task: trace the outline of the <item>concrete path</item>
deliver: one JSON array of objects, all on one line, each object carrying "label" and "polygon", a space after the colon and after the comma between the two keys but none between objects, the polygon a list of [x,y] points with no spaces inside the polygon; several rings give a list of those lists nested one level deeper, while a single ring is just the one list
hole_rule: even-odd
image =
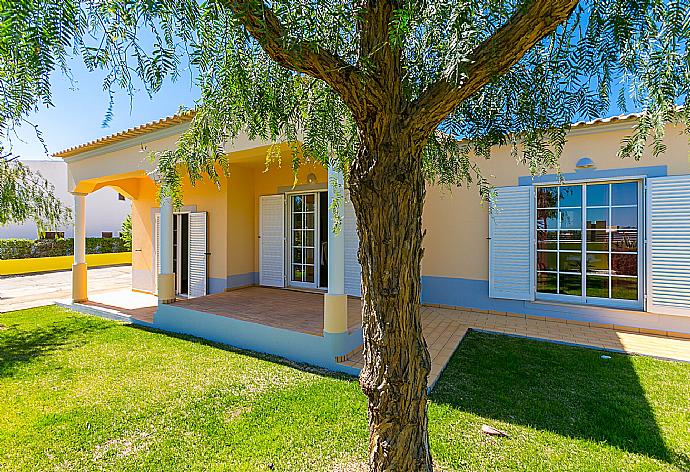
[{"label": "concrete path", "polygon": [[[10,311],[52,304],[55,301],[70,298],[71,292],[72,275],[71,271],[60,271],[47,273],[0,277],[0,313]],[[117,266],[113,267],[92,268],[88,270],[88,291],[90,295],[100,293],[131,288],[131,266]]]}]

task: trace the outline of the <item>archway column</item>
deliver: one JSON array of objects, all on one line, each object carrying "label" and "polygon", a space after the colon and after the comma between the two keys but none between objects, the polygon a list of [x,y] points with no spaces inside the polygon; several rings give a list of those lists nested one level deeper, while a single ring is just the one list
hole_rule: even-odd
[{"label": "archway column", "polygon": [[159,253],[160,261],[160,274],[158,274],[158,297],[159,303],[167,304],[175,302],[175,276],[173,270],[173,205],[170,197],[166,196],[161,198],[160,209]]},{"label": "archway column", "polygon": [[[344,190],[342,173],[329,166],[328,173],[328,200],[329,204],[328,221],[328,291],[324,296],[324,333],[335,334],[347,332],[348,327],[347,314],[347,296],[345,292],[345,269],[344,260],[345,248],[344,237],[342,229],[336,234],[333,230],[335,218],[338,217],[342,224],[343,216]],[[332,205],[335,199],[339,199],[338,205]],[[333,215],[334,207],[340,215]]]},{"label": "archway column", "polygon": [[80,193],[73,193],[74,199],[74,260],[72,268],[72,302],[83,302],[88,299],[87,290],[86,237],[86,226],[85,222],[86,202],[86,194]]}]

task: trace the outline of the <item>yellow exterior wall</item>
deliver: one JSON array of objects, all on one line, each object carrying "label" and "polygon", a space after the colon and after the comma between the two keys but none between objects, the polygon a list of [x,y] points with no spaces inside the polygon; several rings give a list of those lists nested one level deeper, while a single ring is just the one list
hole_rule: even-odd
[{"label": "yellow exterior wall", "polygon": [[[487,205],[481,202],[476,186],[449,189],[431,185],[428,186],[423,218],[423,224],[427,232],[424,243],[425,251],[422,267],[422,275],[483,280],[488,280],[488,216]],[[640,161],[618,158],[616,154],[621,145],[621,140],[631,133],[631,125],[624,130],[617,126],[597,125],[572,132],[560,161],[561,173],[571,173],[575,171],[575,164],[581,157],[589,157],[594,161],[597,170],[631,168],[630,177],[635,175],[634,167],[668,165],[668,174],[690,174],[688,135],[682,135],[680,129],[669,126],[666,135],[667,152],[658,158],[653,158],[650,152]],[[518,177],[530,175],[528,167],[515,161],[511,156],[508,147],[494,150],[491,159],[479,162],[482,172],[495,187],[518,185]]]},{"label": "yellow exterior wall", "polygon": [[[291,167],[287,166],[278,167],[273,165],[266,172],[263,166],[254,169],[254,206],[255,210],[254,227],[254,233],[258,239],[259,231],[259,204],[260,196],[275,194],[287,187],[295,186],[297,191],[300,187],[308,184],[308,177],[311,172],[316,176],[315,186],[320,186],[324,188],[327,186],[327,171],[320,163],[305,163],[299,168],[296,179]],[[259,248],[257,243],[254,249],[254,271],[259,272]]]},{"label": "yellow exterior wall", "polygon": [[220,189],[208,179],[203,179],[192,186],[186,177],[183,184],[183,200],[184,206],[196,206],[196,211],[208,213],[207,220],[207,249],[210,254],[208,258],[208,277],[225,280],[227,276],[227,245],[228,231],[227,208],[227,183],[222,179]]},{"label": "yellow exterior wall", "polygon": [[[207,179],[198,182],[193,187],[186,178],[183,183],[183,210],[193,209],[208,212],[208,276],[214,280],[208,283],[217,289],[224,286],[228,276],[251,274],[258,271],[258,196],[277,193],[279,187],[306,184],[308,174],[314,172],[322,185],[326,186],[326,171],[321,165],[307,163],[300,169],[296,183],[290,165],[289,147],[283,145],[284,167],[275,164],[265,173],[265,161],[267,153],[271,148],[268,143],[249,139],[241,135],[234,143],[226,145],[230,163],[230,175],[222,180],[220,190]],[[155,169],[155,163],[148,160],[149,154],[174,148],[177,140],[189,124],[182,124],[171,128],[144,134],[131,140],[84,152],[67,158],[69,191],[88,193],[104,186],[114,187],[132,199],[133,288],[143,291],[153,291],[155,286],[153,260],[154,215],[158,211],[157,188],[150,176]]]},{"label": "yellow exterior wall", "polygon": [[[211,254],[208,259],[208,276],[224,280],[226,276],[227,258],[226,235],[227,227],[227,194],[227,185],[223,184],[219,189],[207,179],[198,182],[193,187],[186,178],[183,183],[183,211],[191,207],[198,211],[206,211],[208,215],[208,250]],[[157,186],[149,179],[140,186],[138,198],[132,201],[132,237],[133,259],[133,274],[134,288],[139,290],[152,292],[154,288],[154,272],[153,262],[154,214],[159,211],[158,192]]]},{"label": "yellow exterior wall", "polygon": [[[11,275],[42,272],[46,272],[71,269],[74,262],[74,256],[59,256],[57,257],[29,258],[18,259],[0,260],[0,275]],[[96,267],[116,265],[132,264],[132,252],[124,252],[122,253],[92,254],[86,254],[86,259],[88,267]]]},{"label": "yellow exterior wall", "polygon": [[158,206],[156,193],[158,188],[150,179],[141,184],[138,198],[132,201],[132,230],[133,270],[145,270],[152,274],[153,268],[153,251],[151,243],[154,231],[151,209]]},{"label": "yellow exterior wall", "polygon": [[254,253],[258,235],[254,231],[255,208],[254,199],[254,184],[255,168],[239,165],[230,165],[230,173],[227,182],[227,276],[242,275],[254,272]]}]

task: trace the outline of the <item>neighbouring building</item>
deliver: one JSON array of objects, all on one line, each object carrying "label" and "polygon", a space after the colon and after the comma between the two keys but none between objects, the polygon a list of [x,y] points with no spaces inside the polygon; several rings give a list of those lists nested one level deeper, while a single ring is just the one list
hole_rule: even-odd
[{"label": "neighbouring building", "polygon": [[[114,190],[110,188],[104,188],[93,192],[88,197],[86,232],[86,237],[117,237],[126,216],[130,214],[131,204]],[[21,162],[33,171],[39,173],[54,186],[56,195],[62,202],[66,206],[73,209],[74,200],[68,189],[67,180],[67,164],[61,160],[24,160]],[[35,222],[29,221],[22,224],[11,224],[0,226],[0,239],[16,238],[35,239],[39,236]],[[49,232],[56,233],[67,238],[73,237],[73,224],[68,224],[62,227],[54,228],[48,228]]]},{"label": "neighbouring building", "polygon": [[[83,213],[85,195],[104,187],[111,187],[132,200],[133,238],[132,289],[157,294],[160,300],[152,325],[344,371],[336,361],[362,343],[359,311],[360,270],[357,258],[358,243],[354,213],[345,191],[343,231],[336,235],[330,229],[329,205],[343,177],[317,163],[304,162],[295,178],[290,168],[264,165],[269,143],[240,139],[226,147],[231,172],[219,188],[204,180],[193,186],[184,181],[184,205],[175,211],[167,199],[158,204],[154,165],[139,150],[159,151],[171,148],[189,124],[190,113],[160,120],[57,153],[67,163],[69,188],[77,202],[75,220],[80,238],[90,213]],[[690,146],[682,128],[667,127],[664,156],[636,161],[617,158],[621,140],[631,133],[638,116],[628,115],[574,124],[561,160],[561,172],[532,178],[526,165],[515,162],[508,149],[496,148],[491,159],[479,164],[496,189],[491,211],[480,199],[476,189],[429,186],[423,219],[426,231],[421,303],[542,317],[687,335],[690,329]],[[75,254],[74,300],[87,300],[84,260]],[[299,297],[323,294],[316,305]]]}]

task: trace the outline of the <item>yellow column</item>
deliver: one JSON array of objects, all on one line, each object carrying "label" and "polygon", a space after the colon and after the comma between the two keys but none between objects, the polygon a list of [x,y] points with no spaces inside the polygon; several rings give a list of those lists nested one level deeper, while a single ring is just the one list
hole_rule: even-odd
[{"label": "yellow column", "polygon": [[72,302],[82,302],[87,300],[87,275],[85,229],[85,200],[86,194],[74,193],[74,262],[72,268]]}]

